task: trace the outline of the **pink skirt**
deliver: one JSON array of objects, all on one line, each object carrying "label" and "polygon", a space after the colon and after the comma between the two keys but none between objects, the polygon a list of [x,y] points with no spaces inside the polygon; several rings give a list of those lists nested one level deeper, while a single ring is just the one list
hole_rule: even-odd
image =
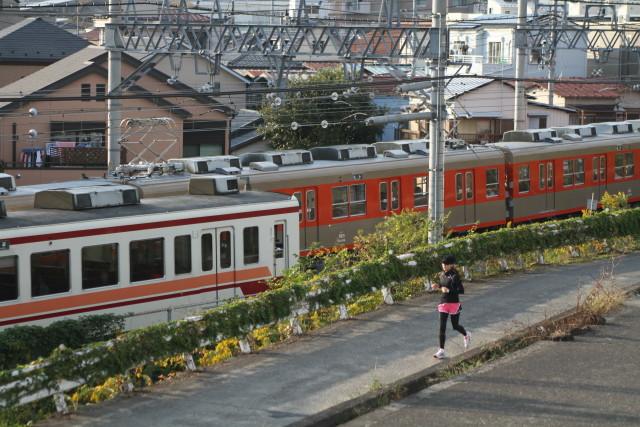
[{"label": "pink skirt", "polygon": [[438,312],[443,313],[447,313],[451,315],[455,315],[459,313],[461,307],[461,303],[442,303],[438,305]]}]

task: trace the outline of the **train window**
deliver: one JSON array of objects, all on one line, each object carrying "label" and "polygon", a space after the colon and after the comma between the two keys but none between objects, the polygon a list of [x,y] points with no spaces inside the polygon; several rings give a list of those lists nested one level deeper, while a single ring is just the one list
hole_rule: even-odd
[{"label": "train window", "polygon": [[385,212],[388,208],[388,184],[385,182],[381,182],[379,188],[380,210]]},{"label": "train window", "polygon": [[621,153],[615,155],[615,178],[619,179],[631,177],[634,175],[634,162],[633,153]]},{"label": "train window", "polygon": [[231,231],[222,231],[219,235],[219,257],[220,267],[224,269],[231,267],[232,262],[231,243]]},{"label": "train window", "polygon": [[350,186],[350,192],[349,215],[364,215],[366,212],[366,188],[365,184],[355,184]]},{"label": "train window", "polygon": [[201,236],[201,259],[202,271],[211,271],[213,268],[213,237],[211,233],[206,233]]},{"label": "train window", "polygon": [[400,190],[399,181],[392,181],[391,184],[391,210],[395,210],[399,209],[399,204],[400,196],[399,194]]},{"label": "train window", "polygon": [[315,190],[306,190],[306,207],[307,221],[315,221],[316,217],[316,194]]},{"label": "train window", "polygon": [[414,178],[414,206],[416,207],[427,206],[429,197],[428,194],[428,176],[420,176]]},{"label": "train window", "polygon": [[119,280],[118,261],[118,243],[106,244],[83,247],[81,252],[82,264],[82,289],[88,289],[117,284]]},{"label": "train window", "polygon": [[498,169],[486,169],[486,197],[495,197],[499,195],[499,180]]},{"label": "train window", "polygon": [[545,176],[545,165],[544,163],[540,163],[539,166],[539,189],[541,190],[545,189],[545,185],[546,181]]},{"label": "train window", "polygon": [[593,181],[599,181],[599,157],[597,156],[592,158],[592,177]]},{"label": "train window", "polygon": [[463,194],[464,196],[463,187],[463,174],[459,173],[455,175],[456,196],[456,200],[459,201],[463,200]]},{"label": "train window", "polygon": [[130,281],[134,282],[157,279],[164,277],[164,238],[156,238],[152,239],[140,240],[130,242],[129,246],[130,256]]},{"label": "train window", "polygon": [[582,159],[576,159],[575,162],[575,184],[577,185],[584,184],[585,180],[584,164],[584,160]]},{"label": "train window", "polygon": [[348,207],[348,186],[340,186],[332,189],[332,218],[338,218],[347,217],[349,212]]},{"label": "train window", "polygon": [[603,154],[601,157],[600,155],[600,181],[604,182],[606,179],[606,158]]},{"label": "train window", "polygon": [[549,189],[553,188],[554,177],[554,173],[553,162],[548,162],[547,165],[547,188]]},{"label": "train window", "polygon": [[466,196],[467,199],[473,199],[473,190],[474,186],[473,179],[473,173],[471,172],[466,172],[465,176]]},{"label": "train window", "polygon": [[299,220],[301,223],[303,219],[302,206],[302,193],[300,192],[294,192],[293,195],[298,201],[300,207],[299,216]]},{"label": "train window", "polygon": [[259,261],[259,231],[257,225],[256,226],[244,228],[243,234],[244,265],[256,263]]},{"label": "train window", "polygon": [[42,296],[70,291],[70,250],[52,251],[31,254],[31,279],[32,297]]},{"label": "train window", "polygon": [[563,163],[563,185],[565,186],[569,186],[573,185],[574,175],[574,164],[573,160],[564,160]]},{"label": "train window", "polygon": [[279,259],[284,258],[284,243],[285,245],[284,236],[284,224],[280,223],[274,225],[274,258]]},{"label": "train window", "polygon": [[18,256],[0,257],[0,301],[6,301],[18,299]]},{"label": "train window", "polygon": [[525,193],[530,191],[530,171],[529,166],[519,166],[518,181],[518,193]]},{"label": "train window", "polygon": [[174,237],[174,266],[175,274],[183,274],[190,273],[192,270],[191,239],[191,235],[183,235]]}]

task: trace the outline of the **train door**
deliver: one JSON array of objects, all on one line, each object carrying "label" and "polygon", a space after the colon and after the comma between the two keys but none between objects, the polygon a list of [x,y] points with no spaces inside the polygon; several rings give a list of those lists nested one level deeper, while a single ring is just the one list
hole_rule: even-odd
[{"label": "train door", "polygon": [[597,203],[602,197],[606,190],[606,155],[599,155],[592,158],[592,169],[593,167],[592,176],[593,180],[595,185],[594,184],[593,200]]},{"label": "train door", "polygon": [[273,266],[273,275],[277,277],[282,275],[283,271],[288,267],[289,252],[288,245],[288,239],[285,221],[275,221],[273,229],[273,249],[274,253]]},{"label": "train door", "polygon": [[[236,282],[235,267],[235,255],[234,232],[233,227],[224,227],[215,229],[216,242],[215,243],[217,258],[215,262],[215,266],[218,279],[218,283],[223,283]],[[234,296],[238,296],[237,287],[234,287]]]},{"label": "train door", "polygon": [[308,249],[315,242],[319,242],[318,214],[317,207],[317,196],[318,192],[316,187],[307,187],[293,193],[300,205],[299,221],[300,223],[300,243],[301,249]]},{"label": "train door", "polygon": [[473,170],[464,171],[464,195],[465,203],[464,201],[465,224],[472,224],[476,222],[476,216],[475,193],[474,173]]},{"label": "train door", "polygon": [[555,210],[555,200],[554,177],[554,165],[552,161],[538,163],[538,177],[539,183],[538,183],[540,192],[544,195],[544,211],[551,211]]},{"label": "train door", "polygon": [[381,180],[379,184],[379,209],[386,217],[388,214],[400,212],[401,208],[400,199],[400,181],[395,179],[391,180]]}]

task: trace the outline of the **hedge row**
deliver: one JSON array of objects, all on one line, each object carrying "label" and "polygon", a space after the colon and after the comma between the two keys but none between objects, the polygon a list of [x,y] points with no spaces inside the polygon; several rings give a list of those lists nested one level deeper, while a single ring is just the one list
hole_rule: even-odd
[{"label": "hedge row", "polygon": [[13,406],[22,395],[28,395],[45,388],[55,388],[59,379],[80,380],[94,385],[114,375],[127,373],[132,368],[152,361],[183,353],[191,353],[196,349],[230,337],[242,338],[256,327],[285,320],[302,307],[313,310],[347,302],[356,297],[412,277],[430,275],[438,272],[441,257],[446,253],[453,253],[462,264],[469,264],[497,257],[535,252],[539,250],[583,243],[590,240],[640,234],[640,208],[610,213],[599,213],[590,217],[527,225],[447,240],[441,244],[420,248],[414,251],[414,262],[406,263],[389,254],[377,262],[366,262],[344,271],[328,272],[323,279],[309,283],[295,283],[265,292],[253,298],[232,301],[219,308],[205,312],[197,320],[169,322],[127,332],[110,341],[88,345],[78,351],[67,348],[56,349],[45,361],[28,369],[0,372],[0,386],[14,382],[14,387],[0,391],[0,399]]},{"label": "hedge row", "polygon": [[124,330],[124,317],[110,314],[85,316],[78,319],[70,319],[55,322],[45,327],[39,326],[16,326],[0,332],[0,369],[10,369],[20,364],[28,363],[38,358],[47,356],[61,344],[71,348],[77,348],[90,343],[112,339]]}]

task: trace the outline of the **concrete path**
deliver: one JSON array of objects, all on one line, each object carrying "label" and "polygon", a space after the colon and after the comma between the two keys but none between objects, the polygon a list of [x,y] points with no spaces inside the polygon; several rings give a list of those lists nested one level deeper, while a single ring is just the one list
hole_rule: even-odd
[{"label": "concrete path", "polygon": [[[357,320],[344,321],[299,339],[295,342],[255,354],[240,357],[205,371],[152,387],[131,397],[123,397],[94,406],[81,408],[75,415],[50,420],[42,425],[109,426],[283,426],[367,392],[377,383],[388,383],[417,372],[438,362],[431,357],[437,347],[437,295],[428,295],[360,316]],[[467,284],[461,322],[472,334],[474,347],[500,338],[508,332],[536,322],[575,306],[578,294],[600,276],[603,269],[611,267],[612,261],[600,261],[592,263],[558,267],[542,267],[531,273],[521,273],[484,282]],[[624,287],[640,282],[640,254],[633,254],[616,259],[615,274],[617,282]],[[462,352],[462,337],[449,329],[446,349],[451,357]]]},{"label": "concrete path", "polygon": [[365,415],[346,424],[347,427],[459,426],[476,425],[503,426],[640,426],[640,358],[638,354],[640,339],[640,297],[636,296],[627,302],[624,309],[609,318],[607,324],[568,342],[540,342],[467,376],[448,381]]}]

